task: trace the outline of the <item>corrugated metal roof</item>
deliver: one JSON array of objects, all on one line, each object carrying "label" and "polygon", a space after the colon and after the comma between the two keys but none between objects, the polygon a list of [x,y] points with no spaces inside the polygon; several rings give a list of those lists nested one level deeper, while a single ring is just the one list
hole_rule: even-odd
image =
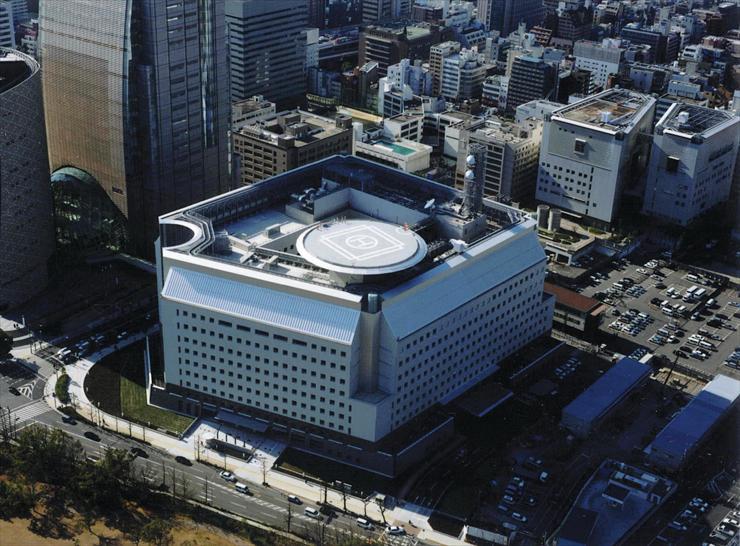
[{"label": "corrugated metal roof", "polygon": [[[433,280],[435,276],[442,275],[437,268],[398,288],[405,289],[426,279],[431,279],[429,285],[418,290],[409,290],[409,297],[403,297],[403,293],[396,301],[385,301],[383,308],[383,315],[395,338],[402,339],[486,292],[545,259],[545,254],[535,235],[532,232],[484,256],[475,256],[464,259],[473,263],[459,263],[454,266],[455,272],[437,281]],[[449,267],[454,258],[439,268]]]},{"label": "corrugated metal roof", "polygon": [[167,299],[289,330],[326,339],[348,345],[352,343],[360,317],[360,311],[285,293],[279,291],[209,275],[182,268],[172,267],[169,271],[161,295]]},{"label": "corrugated metal roof", "polygon": [[670,454],[678,460],[682,460],[687,455],[712,427],[735,403],[740,395],[740,381],[723,375],[718,375],[692,400],[683,409],[657,436],[649,447],[649,451],[656,450],[660,452]]},{"label": "corrugated metal roof", "polygon": [[580,420],[590,422],[597,420],[615,404],[622,396],[633,388],[651,372],[651,367],[636,360],[626,357],[621,359],[580,395],[564,408],[563,415],[574,415]]}]

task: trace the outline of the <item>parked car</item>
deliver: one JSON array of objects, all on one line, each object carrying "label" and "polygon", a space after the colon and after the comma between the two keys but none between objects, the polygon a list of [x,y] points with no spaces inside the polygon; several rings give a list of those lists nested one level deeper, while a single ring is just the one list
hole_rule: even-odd
[{"label": "parked car", "polygon": [[523,523],[527,522],[528,518],[524,515],[517,512],[513,512],[511,515],[512,518]]}]

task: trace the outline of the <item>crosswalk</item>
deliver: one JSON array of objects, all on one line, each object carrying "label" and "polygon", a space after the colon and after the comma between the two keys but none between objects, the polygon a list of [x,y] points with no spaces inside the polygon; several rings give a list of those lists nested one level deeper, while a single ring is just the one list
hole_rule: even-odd
[{"label": "crosswalk", "polygon": [[37,400],[19,408],[11,412],[11,420],[18,424],[23,423],[52,410],[46,403],[44,400]]}]

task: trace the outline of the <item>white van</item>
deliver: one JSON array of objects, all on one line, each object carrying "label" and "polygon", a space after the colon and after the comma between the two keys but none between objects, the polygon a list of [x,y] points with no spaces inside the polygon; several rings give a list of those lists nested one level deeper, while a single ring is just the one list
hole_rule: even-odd
[{"label": "white van", "polygon": [[367,519],[363,518],[357,518],[356,520],[356,524],[360,527],[367,530],[372,530],[373,526]]},{"label": "white van", "polygon": [[245,493],[245,494],[249,492],[249,489],[247,485],[241,482],[237,482],[235,485],[235,490],[241,493]]},{"label": "white van", "polygon": [[315,509],[310,507],[306,507],[304,510],[304,515],[311,518],[316,519],[321,519],[321,516],[318,510]]}]

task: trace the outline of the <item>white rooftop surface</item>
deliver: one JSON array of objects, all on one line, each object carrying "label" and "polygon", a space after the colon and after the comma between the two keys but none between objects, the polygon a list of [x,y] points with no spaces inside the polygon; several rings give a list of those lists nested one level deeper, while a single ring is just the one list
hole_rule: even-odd
[{"label": "white rooftop surface", "polygon": [[172,267],[169,271],[161,293],[163,298],[253,321],[282,328],[303,334],[312,335],[347,345],[351,345],[360,317],[360,311],[274,290],[176,267]]},{"label": "white rooftop surface", "polygon": [[305,227],[305,225],[295,220],[282,212],[273,208],[246,216],[225,226],[225,228],[229,235],[238,237],[242,239],[246,239],[258,245],[263,244],[271,240],[263,233],[267,228],[280,223],[280,230],[282,235],[286,235],[292,233]]},{"label": "white rooftop surface", "polygon": [[317,224],[300,235],[296,246],[300,255],[313,264],[331,271],[348,274],[365,275],[387,274],[403,270],[418,264],[427,254],[427,243],[413,231],[406,227],[386,222],[360,219]]}]

